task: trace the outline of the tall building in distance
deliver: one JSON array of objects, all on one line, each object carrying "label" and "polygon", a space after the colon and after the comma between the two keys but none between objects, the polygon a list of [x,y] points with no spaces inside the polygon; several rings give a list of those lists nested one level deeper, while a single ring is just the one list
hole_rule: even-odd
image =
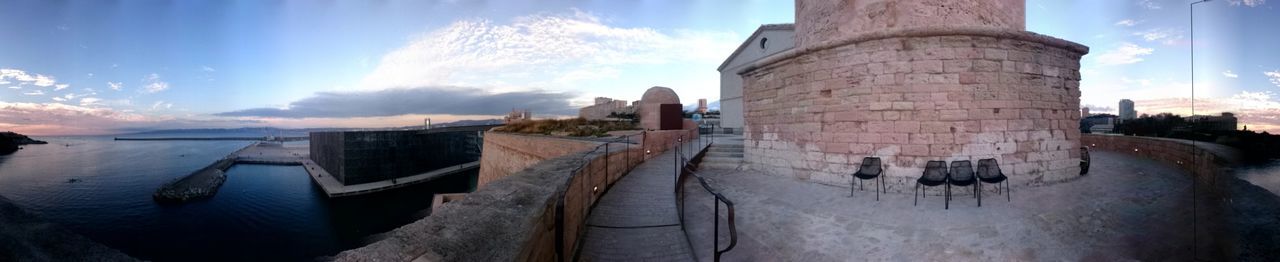
[{"label": "tall building in distance", "polygon": [[1081,112],[1081,119],[1086,118],[1090,116],[1090,109],[1087,107],[1082,107]]},{"label": "tall building in distance", "polygon": [[1122,99],[1119,103],[1119,116],[1122,121],[1125,120],[1135,119],[1137,117],[1137,113],[1134,109],[1134,101],[1127,99]]},{"label": "tall building in distance", "polygon": [[707,99],[703,98],[704,99],[698,99],[698,103],[697,112],[705,114],[708,110],[708,106]]}]

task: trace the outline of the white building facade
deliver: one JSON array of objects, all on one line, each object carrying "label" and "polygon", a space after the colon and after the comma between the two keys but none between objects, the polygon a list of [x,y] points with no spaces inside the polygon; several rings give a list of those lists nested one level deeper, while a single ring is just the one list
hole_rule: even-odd
[{"label": "white building facade", "polygon": [[793,24],[768,24],[761,26],[726,59],[717,69],[720,73],[720,123],[726,132],[730,131],[736,134],[741,134],[744,126],[743,103],[743,79],[737,72],[741,69],[767,56],[794,48],[795,29]]}]

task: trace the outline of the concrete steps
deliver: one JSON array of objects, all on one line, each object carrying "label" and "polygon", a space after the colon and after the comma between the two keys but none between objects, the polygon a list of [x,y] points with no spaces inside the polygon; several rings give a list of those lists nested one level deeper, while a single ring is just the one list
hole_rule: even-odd
[{"label": "concrete steps", "polygon": [[700,167],[705,168],[718,168],[737,169],[743,164],[744,148],[739,137],[738,139],[729,139],[717,140],[717,143],[712,144],[703,158]]}]

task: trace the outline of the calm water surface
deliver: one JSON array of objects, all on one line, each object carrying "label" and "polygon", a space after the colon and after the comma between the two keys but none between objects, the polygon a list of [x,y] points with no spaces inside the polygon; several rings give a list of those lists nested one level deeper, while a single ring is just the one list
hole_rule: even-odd
[{"label": "calm water surface", "polygon": [[1264,188],[1276,195],[1280,195],[1280,160],[1275,160],[1268,164],[1261,165],[1242,168],[1237,170],[1237,176],[1246,181]]},{"label": "calm water surface", "polygon": [[114,141],[108,137],[77,137],[72,138],[36,138],[48,141],[49,145],[30,145],[12,155],[0,157],[0,194],[38,215],[140,259],[160,261],[304,261],[366,244],[370,235],[384,232],[425,216],[434,192],[464,192],[475,184],[475,172],[431,183],[360,197],[329,200],[299,166],[237,165],[228,170],[228,179],[215,196],[207,200],[180,205],[160,205],[152,201],[151,194],[163,183],[190,173],[248,144],[236,141]]}]

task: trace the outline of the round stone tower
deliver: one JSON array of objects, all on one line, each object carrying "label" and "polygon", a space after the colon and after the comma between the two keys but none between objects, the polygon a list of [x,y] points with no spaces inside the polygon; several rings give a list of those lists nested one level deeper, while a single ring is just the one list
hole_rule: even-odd
[{"label": "round stone tower", "polygon": [[1079,59],[1089,51],[1086,46],[1025,31],[1025,3],[1021,0],[796,0],[796,48],[761,60],[739,72],[744,77],[745,159],[753,168],[828,184],[847,186],[862,157],[882,157],[890,189],[909,192],[928,161],[980,160],[993,157],[1015,185],[1038,185],[1079,176]]}]

